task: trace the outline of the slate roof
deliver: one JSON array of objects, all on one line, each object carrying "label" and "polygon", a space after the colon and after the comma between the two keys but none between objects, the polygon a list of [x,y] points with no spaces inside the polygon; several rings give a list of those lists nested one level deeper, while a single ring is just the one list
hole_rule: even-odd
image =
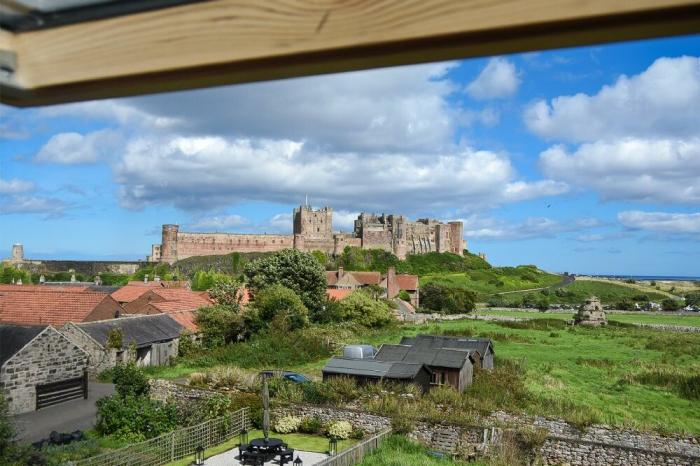
[{"label": "slate roof", "polygon": [[334,357],[326,365],[322,371],[324,373],[335,374],[356,375],[370,377],[396,379],[414,379],[425,365],[418,363],[393,362],[370,359],[358,359]]},{"label": "slate roof", "polygon": [[393,345],[383,344],[375,356],[375,360],[388,361],[399,361],[413,363],[421,363],[431,367],[437,367],[455,369],[459,369],[463,368],[467,360],[472,359],[470,350],[455,349],[432,348],[421,346]]},{"label": "slate roof", "polygon": [[482,358],[486,355],[489,349],[494,353],[492,341],[487,339],[460,337],[438,336],[420,334],[415,337],[403,337],[400,343],[402,345],[418,346],[434,348],[459,349],[474,350],[478,351]]},{"label": "slate roof", "polygon": [[34,339],[39,334],[49,326],[45,325],[20,325],[0,324],[0,366],[1,366],[28,343]]},{"label": "slate roof", "polygon": [[80,290],[76,291],[71,286],[66,289],[44,288],[40,285],[31,289],[15,290],[8,291],[4,289],[0,290],[0,322],[28,325],[43,324],[50,324],[56,326],[61,326],[69,321],[76,322],[81,322],[101,303],[105,300],[110,300],[109,295],[103,293]]},{"label": "slate roof", "polygon": [[123,337],[123,347],[133,343],[138,347],[148,346],[153,343],[172,340],[179,337],[184,327],[166,314],[156,314],[158,315],[139,316],[76,324],[80,329],[89,335],[95,340],[104,346],[107,341],[109,333],[112,329],[121,328]]}]

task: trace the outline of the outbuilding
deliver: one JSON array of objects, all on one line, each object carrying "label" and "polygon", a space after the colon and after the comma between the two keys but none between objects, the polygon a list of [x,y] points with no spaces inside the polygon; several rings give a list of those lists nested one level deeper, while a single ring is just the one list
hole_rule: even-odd
[{"label": "outbuilding", "polygon": [[477,367],[485,369],[493,369],[494,365],[494,351],[492,339],[461,337],[439,336],[420,334],[414,337],[403,337],[399,344],[419,347],[472,350],[479,354],[474,359]]},{"label": "outbuilding", "polygon": [[475,360],[478,356],[474,351],[467,349],[457,349],[435,348],[420,346],[399,345],[383,344],[375,356],[376,360],[391,362],[423,363],[432,371],[431,386],[449,385],[461,392],[473,382],[473,368]]},{"label": "outbuilding", "polygon": [[358,384],[375,383],[385,380],[415,384],[424,392],[429,391],[432,372],[424,364],[414,363],[381,361],[367,358],[361,359],[333,357],[322,370],[324,381],[336,377],[347,377],[354,378]]},{"label": "outbuilding", "polygon": [[137,316],[86,323],[68,323],[60,331],[89,354],[89,370],[94,374],[110,368],[121,362],[134,362],[139,366],[149,366],[166,365],[178,354],[179,338],[186,329],[167,314],[158,314],[154,315]]},{"label": "outbuilding", "polygon": [[78,398],[87,398],[88,381],[87,376],[88,354],[78,346],[50,325],[22,325],[0,324],[0,390],[8,403],[10,414],[17,414],[31,411],[55,404]]}]

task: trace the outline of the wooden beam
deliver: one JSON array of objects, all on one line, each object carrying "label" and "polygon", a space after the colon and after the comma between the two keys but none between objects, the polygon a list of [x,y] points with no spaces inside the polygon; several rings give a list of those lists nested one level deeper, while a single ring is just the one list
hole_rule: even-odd
[{"label": "wooden beam", "polygon": [[19,107],[149,93],[442,60],[481,56],[700,32],[700,0],[493,0],[267,0],[214,0],[153,11],[37,31],[0,35],[0,46],[13,47],[18,63],[13,86],[3,81],[0,90],[0,101]]}]

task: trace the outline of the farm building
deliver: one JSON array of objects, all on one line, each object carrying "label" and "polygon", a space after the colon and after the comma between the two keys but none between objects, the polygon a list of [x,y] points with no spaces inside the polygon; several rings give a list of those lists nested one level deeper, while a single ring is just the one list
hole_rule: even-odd
[{"label": "farm building", "polygon": [[0,324],[0,390],[8,402],[10,413],[15,414],[32,411],[43,407],[77,398],[87,397],[87,374],[88,354],[50,325],[35,325],[31,326]]},{"label": "farm building", "polygon": [[[94,374],[110,368],[121,362],[134,362],[139,366],[152,366],[168,364],[178,353],[180,335],[186,329],[167,314],[139,316],[85,323],[68,323],[60,331],[89,354],[89,370]],[[136,352],[128,350],[132,345]]]},{"label": "farm building", "polygon": [[418,363],[399,362],[381,361],[369,358],[361,359],[333,357],[322,370],[324,381],[334,377],[350,377],[355,379],[359,384],[376,383],[382,380],[390,380],[399,382],[416,384],[424,392],[429,391],[432,373],[424,364]]},{"label": "farm building", "polygon": [[472,338],[462,337],[436,336],[420,334],[414,337],[403,337],[399,344],[420,347],[434,348],[455,349],[472,350],[478,353],[478,358],[474,355],[476,366],[485,369],[492,369],[494,353],[493,342],[489,339]]},{"label": "farm building", "polygon": [[449,385],[461,392],[472,383],[474,360],[479,357],[473,350],[463,349],[433,348],[422,346],[394,345],[386,344],[381,346],[375,357],[375,360],[391,362],[392,361],[424,364],[432,371],[431,385]]}]

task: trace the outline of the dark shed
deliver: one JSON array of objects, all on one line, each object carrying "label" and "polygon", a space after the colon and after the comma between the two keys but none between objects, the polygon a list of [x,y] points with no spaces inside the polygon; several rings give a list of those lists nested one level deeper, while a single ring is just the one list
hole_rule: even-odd
[{"label": "dark shed", "polygon": [[106,345],[110,332],[114,329],[120,328],[123,336],[123,347],[133,343],[137,348],[150,346],[154,343],[164,342],[179,338],[180,334],[184,331],[184,327],[166,314],[158,314],[140,317],[130,317],[78,324],[79,328],[89,335],[96,341],[102,345]]},{"label": "dark shed", "polygon": [[432,372],[431,385],[450,385],[459,391],[463,391],[466,387],[472,383],[474,359],[472,355],[473,350],[463,349],[432,348],[426,346],[386,345],[381,346],[374,359],[385,361],[398,361],[425,364]]},{"label": "dark shed", "polygon": [[430,388],[431,372],[423,363],[416,363],[381,361],[372,359],[358,359],[333,357],[322,370],[324,380],[334,377],[351,377],[356,379],[359,384],[368,383],[375,383],[381,380],[394,380],[400,382],[417,384],[424,393]]},{"label": "dark shed", "polygon": [[438,336],[420,334],[414,337],[403,337],[400,344],[405,345],[420,347],[473,350],[479,353],[479,360],[477,361],[483,369],[493,369],[493,360],[494,354],[493,343],[491,339],[460,337]]}]

